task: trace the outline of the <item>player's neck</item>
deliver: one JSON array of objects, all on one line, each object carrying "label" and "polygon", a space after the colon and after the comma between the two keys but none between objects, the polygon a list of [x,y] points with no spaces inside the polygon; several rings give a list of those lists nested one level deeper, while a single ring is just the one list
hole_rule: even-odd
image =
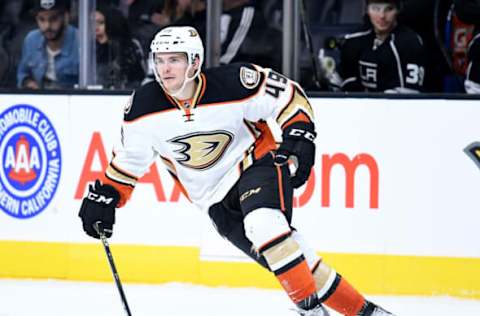
[{"label": "player's neck", "polygon": [[376,37],[378,39],[382,42],[385,41],[388,37],[393,32],[397,25],[397,23],[393,23],[391,27],[387,30],[381,30],[375,29]]},{"label": "player's neck", "polygon": [[198,84],[196,80],[191,80],[187,82],[184,87],[179,93],[174,95],[174,97],[178,100],[187,100],[192,99],[196,90],[197,84]]}]

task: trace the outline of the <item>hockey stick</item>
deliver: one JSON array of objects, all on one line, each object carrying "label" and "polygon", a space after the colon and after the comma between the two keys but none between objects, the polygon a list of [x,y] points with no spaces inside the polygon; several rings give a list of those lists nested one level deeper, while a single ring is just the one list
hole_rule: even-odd
[{"label": "hockey stick", "polygon": [[115,283],[120,295],[124,310],[128,316],[132,316],[127,301],[117,270],[114,261],[112,253],[110,249],[108,241],[101,223],[102,222],[98,221],[93,225],[96,231],[99,235],[103,245],[105,252],[107,256],[111,271],[113,275]]}]

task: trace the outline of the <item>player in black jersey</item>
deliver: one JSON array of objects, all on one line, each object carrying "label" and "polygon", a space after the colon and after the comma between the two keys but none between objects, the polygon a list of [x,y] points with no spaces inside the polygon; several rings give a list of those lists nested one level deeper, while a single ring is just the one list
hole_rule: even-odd
[{"label": "player in black jersey", "polygon": [[[297,307],[300,315],[322,316],[328,314],[322,303],[348,316],[362,315],[369,316],[392,315],[368,301],[332,268],[323,262],[291,225],[293,190],[307,182],[315,157],[315,133],[313,111],[304,92],[297,83],[276,72],[251,64],[232,64],[200,72],[203,60],[203,45],[195,29],[190,27],[169,27],[159,31],[151,45],[156,81],[139,88],[132,96],[126,107],[121,137],[114,149],[114,155],[103,178],[96,181],[83,201],[79,215],[86,233],[95,238],[99,237],[93,226],[98,221],[102,222],[108,237],[112,234],[116,208],[124,205],[129,198],[138,180],[156,158],[160,158],[190,200],[209,215],[219,233],[258,263],[273,273]],[[270,118],[282,132],[282,142],[278,147],[267,122]],[[293,174],[289,171],[289,161],[297,161],[297,167]]]},{"label": "player in black jersey", "polygon": [[339,74],[343,81],[340,88],[344,91],[359,91],[405,93],[422,92],[425,74],[426,53],[422,40],[415,32],[404,26],[398,24],[397,17],[401,7],[401,0],[367,0],[367,13],[371,27],[364,31],[346,35],[342,41]]}]

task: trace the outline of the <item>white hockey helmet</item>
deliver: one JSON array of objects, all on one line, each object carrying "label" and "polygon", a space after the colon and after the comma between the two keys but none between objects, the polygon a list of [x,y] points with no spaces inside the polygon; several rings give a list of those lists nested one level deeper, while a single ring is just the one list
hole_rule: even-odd
[{"label": "white hockey helmet", "polygon": [[[185,53],[187,57],[188,67],[186,73],[186,78],[184,84],[179,92],[182,90],[186,82],[194,79],[199,76],[204,59],[204,49],[202,41],[198,33],[195,28],[188,26],[171,26],[163,29],[156,34],[150,45],[151,56],[154,67],[154,73],[157,81],[163,86],[158,73],[157,68],[155,65],[155,53]],[[187,78],[187,75],[195,60],[195,58],[199,58],[199,65],[192,78]]]}]

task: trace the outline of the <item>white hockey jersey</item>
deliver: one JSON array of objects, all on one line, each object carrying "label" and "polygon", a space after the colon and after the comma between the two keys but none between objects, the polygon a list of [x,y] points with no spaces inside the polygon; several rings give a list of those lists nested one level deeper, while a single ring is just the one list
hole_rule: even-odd
[{"label": "white hockey jersey", "polygon": [[158,157],[163,161],[171,175],[178,181],[188,198],[201,209],[207,211],[211,205],[223,199],[245,169],[265,154],[276,149],[277,145],[266,122],[270,118],[274,118],[280,126],[284,127],[295,121],[313,122],[313,111],[304,93],[298,84],[271,70],[250,64],[233,64],[207,70],[200,75],[194,97],[186,102],[181,102],[165,93],[157,82],[150,83],[135,91],[125,109],[125,113],[120,142],[114,147],[114,156],[105,174],[105,182],[116,187],[121,194],[123,204],[128,198],[138,179],[146,172],[153,161]]}]

